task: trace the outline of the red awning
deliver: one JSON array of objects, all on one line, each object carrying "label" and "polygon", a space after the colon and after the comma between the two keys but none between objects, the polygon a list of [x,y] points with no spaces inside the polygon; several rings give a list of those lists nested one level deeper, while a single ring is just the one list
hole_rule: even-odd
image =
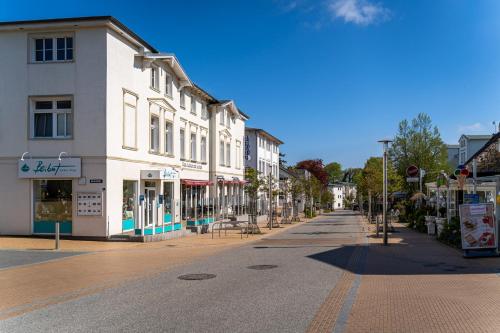
[{"label": "red awning", "polygon": [[206,180],[197,180],[185,179],[181,179],[181,184],[189,186],[209,186],[213,184],[213,182]]}]

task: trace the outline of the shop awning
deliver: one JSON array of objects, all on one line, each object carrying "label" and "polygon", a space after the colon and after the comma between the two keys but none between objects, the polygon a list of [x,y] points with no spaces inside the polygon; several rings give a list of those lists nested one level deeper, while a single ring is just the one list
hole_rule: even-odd
[{"label": "shop awning", "polygon": [[208,180],[199,180],[185,179],[181,179],[181,184],[189,186],[209,186],[213,184],[213,182]]}]

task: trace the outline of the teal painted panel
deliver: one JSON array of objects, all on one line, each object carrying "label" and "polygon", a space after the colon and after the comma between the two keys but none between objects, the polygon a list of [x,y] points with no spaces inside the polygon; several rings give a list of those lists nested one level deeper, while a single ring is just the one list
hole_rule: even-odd
[{"label": "teal painted panel", "polygon": [[122,220],[122,231],[126,231],[134,229],[135,225],[135,220],[132,218],[128,218],[130,219]]},{"label": "teal painted panel", "polygon": [[164,221],[165,223],[169,223],[172,222],[172,218],[171,214],[165,214],[164,217]]},{"label": "teal painted panel", "polygon": [[[35,221],[34,224],[34,228],[33,233],[55,234],[55,222],[53,221]],[[72,222],[70,221],[64,221],[60,223],[60,233],[63,234],[71,234],[72,232]]]},{"label": "teal painted panel", "polygon": [[174,224],[174,230],[181,230],[182,226],[182,224],[178,223],[180,224]]}]

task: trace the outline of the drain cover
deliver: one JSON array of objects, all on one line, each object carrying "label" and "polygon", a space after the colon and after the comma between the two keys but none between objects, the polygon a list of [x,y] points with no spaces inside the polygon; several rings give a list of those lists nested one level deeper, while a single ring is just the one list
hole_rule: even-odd
[{"label": "drain cover", "polygon": [[216,277],[216,275],[212,274],[207,274],[203,273],[201,274],[188,274],[179,276],[178,279],[185,280],[204,280],[211,279]]},{"label": "drain cover", "polygon": [[275,265],[254,265],[253,266],[249,266],[246,268],[250,269],[259,270],[264,270],[276,268],[279,266]]}]

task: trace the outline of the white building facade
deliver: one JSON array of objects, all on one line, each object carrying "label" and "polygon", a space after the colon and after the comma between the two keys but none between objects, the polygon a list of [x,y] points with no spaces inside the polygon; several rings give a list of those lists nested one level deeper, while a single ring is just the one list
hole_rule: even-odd
[{"label": "white building facade", "polygon": [[[220,102],[192,83],[174,55],[161,53],[112,17],[89,17],[81,18],[0,23],[0,73],[0,98],[4,106],[0,111],[0,187],[5,190],[0,193],[0,234],[52,234],[56,222],[60,222],[62,234],[90,237],[105,237],[116,234],[147,235],[179,230],[182,222],[196,225],[210,222],[209,193],[213,184],[210,159],[212,154],[211,121],[213,105],[219,106]],[[237,142],[242,143],[244,122],[241,117],[230,133],[233,153],[237,157]],[[227,170],[229,175],[243,179],[242,157],[240,170],[235,156]]]},{"label": "white building facade", "polygon": [[[280,147],[283,143],[283,142],[269,133],[262,129],[245,127],[245,167],[255,169],[263,177],[269,177],[271,174],[273,181],[273,190],[279,191],[279,169]],[[259,194],[257,210],[262,214],[267,214],[269,195],[268,191],[263,191]],[[274,207],[279,207],[280,202],[276,196],[274,204]]]}]

